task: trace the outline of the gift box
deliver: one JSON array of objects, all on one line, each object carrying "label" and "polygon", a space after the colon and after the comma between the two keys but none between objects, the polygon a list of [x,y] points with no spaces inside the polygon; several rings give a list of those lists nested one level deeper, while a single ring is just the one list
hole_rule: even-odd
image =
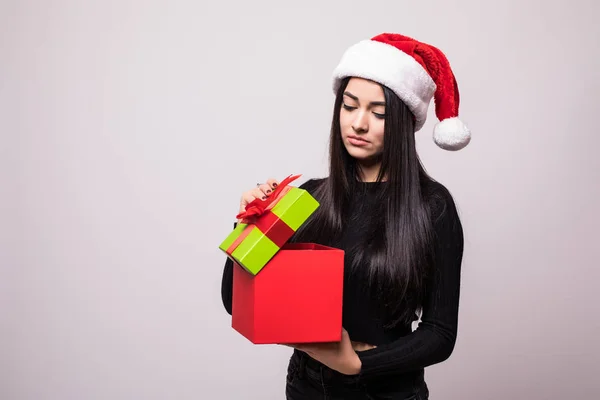
[{"label": "gift box", "polygon": [[308,243],[293,243],[284,245],[257,276],[252,274],[234,261],[232,305],[232,327],[254,344],[270,344],[332,342],[341,340],[344,267],[344,250]]},{"label": "gift box", "polygon": [[219,246],[233,261],[237,263],[252,275],[257,275],[314,211],[318,208],[319,204],[306,190],[288,185],[301,175],[285,178],[266,200],[256,199],[248,204],[245,211],[236,216],[240,221],[235,228]]}]

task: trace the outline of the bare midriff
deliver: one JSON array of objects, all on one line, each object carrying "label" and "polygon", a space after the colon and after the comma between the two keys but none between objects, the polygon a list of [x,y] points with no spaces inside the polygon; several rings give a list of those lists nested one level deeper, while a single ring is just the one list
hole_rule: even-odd
[{"label": "bare midriff", "polygon": [[353,341],[351,341],[353,349],[356,351],[364,351],[376,348],[376,346],[361,342]]}]

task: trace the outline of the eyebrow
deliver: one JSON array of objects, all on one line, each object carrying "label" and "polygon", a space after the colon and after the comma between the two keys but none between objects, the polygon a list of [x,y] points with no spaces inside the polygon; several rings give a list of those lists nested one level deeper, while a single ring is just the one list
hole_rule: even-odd
[{"label": "eyebrow", "polygon": [[[385,102],[381,101],[373,101],[375,102],[370,102],[370,105],[373,106],[385,106],[386,104]],[[344,95],[349,97],[354,100],[358,102],[358,97],[347,91],[346,92],[345,90]]]}]

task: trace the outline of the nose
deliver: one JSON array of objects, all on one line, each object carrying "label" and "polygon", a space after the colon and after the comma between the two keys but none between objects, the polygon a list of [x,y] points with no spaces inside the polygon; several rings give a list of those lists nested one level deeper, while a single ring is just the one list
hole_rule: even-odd
[{"label": "nose", "polygon": [[368,131],[368,117],[367,113],[362,110],[356,110],[358,111],[352,125],[353,129],[356,133],[363,133]]}]

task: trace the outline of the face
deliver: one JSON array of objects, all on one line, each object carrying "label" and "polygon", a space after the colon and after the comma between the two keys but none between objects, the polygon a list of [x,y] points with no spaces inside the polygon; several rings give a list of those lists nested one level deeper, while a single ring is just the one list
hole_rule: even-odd
[{"label": "face", "polygon": [[349,154],[360,162],[366,163],[375,159],[382,153],[384,137],[385,101],[383,90],[380,85],[371,81],[359,78],[351,78],[344,93],[342,105],[340,112],[340,124],[342,140]]}]

